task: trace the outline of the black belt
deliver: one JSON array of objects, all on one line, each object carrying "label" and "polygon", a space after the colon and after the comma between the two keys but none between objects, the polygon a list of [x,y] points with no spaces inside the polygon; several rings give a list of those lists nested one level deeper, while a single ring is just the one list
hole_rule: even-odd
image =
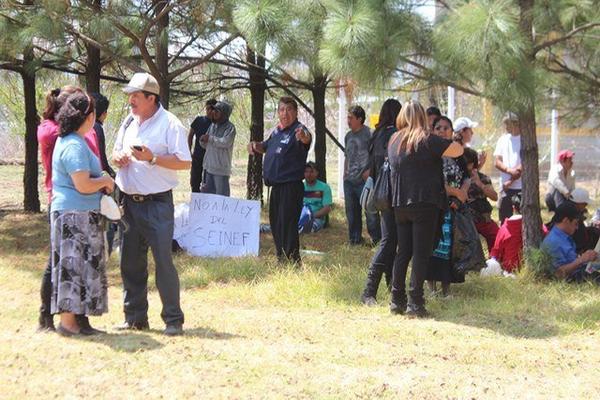
[{"label": "black belt", "polygon": [[147,201],[164,201],[169,199],[171,195],[171,190],[164,192],[144,195],[136,194],[128,194],[124,193],[125,197],[130,199],[135,202],[140,203]]}]

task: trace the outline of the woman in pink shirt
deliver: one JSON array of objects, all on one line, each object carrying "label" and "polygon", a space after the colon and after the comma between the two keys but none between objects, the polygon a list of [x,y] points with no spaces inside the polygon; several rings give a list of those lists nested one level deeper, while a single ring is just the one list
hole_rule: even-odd
[{"label": "woman in pink shirt", "polygon": [[[37,136],[41,157],[42,164],[45,172],[44,186],[48,194],[48,210],[50,210],[50,205],[52,197],[52,157],[55,145],[59,132],[59,126],[55,118],[61,106],[69,95],[81,90],[80,88],[68,85],[62,88],[58,88],[50,91],[46,96],[46,104],[43,113],[43,119],[38,127]],[[38,331],[55,331],[53,317],[50,311],[51,292],[52,288],[51,279],[51,259],[49,258],[42,280],[40,293],[41,297],[41,304]],[[85,135],[85,140],[88,145],[94,154],[99,157],[97,138],[93,129]],[[78,321],[82,329],[82,333],[89,332],[88,334],[98,333],[90,325],[85,316],[78,316]]]}]

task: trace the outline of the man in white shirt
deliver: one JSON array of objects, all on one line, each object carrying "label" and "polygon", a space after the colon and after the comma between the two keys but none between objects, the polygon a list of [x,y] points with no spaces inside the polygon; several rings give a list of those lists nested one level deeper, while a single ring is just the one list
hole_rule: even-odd
[{"label": "man in white shirt", "polygon": [[549,211],[555,211],[556,208],[565,201],[571,198],[572,193],[575,188],[575,172],[573,169],[573,159],[574,153],[570,150],[562,150],[558,155],[558,163],[551,166],[547,182],[548,182],[548,192],[546,195],[545,200]]},{"label": "man in white shirt", "polygon": [[180,306],[180,291],[178,274],[173,264],[171,251],[174,223],[174,211],[172,190],[178,183],[176,170],[189,170],[191,163],[191,157],[186,138],[186,132],[180,120],[161,106],[159,96],[159,86],[155,78],[146,73],[136,73],[123,91],[128,94],[131,112],[120,127],[113,151],[113,159],[119,169],[115,180],[123,195],[124,217],[130,228],[124,232],[121,245],[121,272],[124,288],[124,302],[125,322],[117,329],[131,329],[140,330],[149,328],[148,321],[147,281],[148,277],[147,260],[148,247],[152,250],[156,266],[156,283],[163,305],[161,316],[166,325],[165,335],[181,335],[184,316]]},{"label": "man in white shirt", "polygon": [[498,141],[494,152],[495,166],[501,173],[500,180],[501,188],[500,186],[501,197],[499,201],[499,212],[500,226],[504,220],[512,215],[512,205],[511,198],[516,195],[521,195],[522,185],[521,177],[522,171],[521,154],[521,140],[518,116],[512,112],[508,112],[503,120],[507,133],[501,136]]}]

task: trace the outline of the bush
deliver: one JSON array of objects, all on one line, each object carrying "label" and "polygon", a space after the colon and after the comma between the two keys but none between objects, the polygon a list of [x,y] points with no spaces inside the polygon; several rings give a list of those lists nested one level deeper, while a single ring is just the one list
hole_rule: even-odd
[{"label": "bush", "polygon": [[524,251],[524,264],[521,272],[526,276],[528,276],[534,279],[542,279],[544,280],[553,278],[552,263],[552,258],[548,253],[538,248],[529,248]]}]

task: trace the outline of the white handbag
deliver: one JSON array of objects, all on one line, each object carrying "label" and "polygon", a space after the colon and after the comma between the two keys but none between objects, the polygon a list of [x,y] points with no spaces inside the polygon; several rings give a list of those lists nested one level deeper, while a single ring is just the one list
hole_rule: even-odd
[{"label": "white handbag", "polygon": [[110,220],[117,221],[121,219],[122,215],[120,208],[112,197],[107,195],[102,195],[100,203],[100,213]]}]

